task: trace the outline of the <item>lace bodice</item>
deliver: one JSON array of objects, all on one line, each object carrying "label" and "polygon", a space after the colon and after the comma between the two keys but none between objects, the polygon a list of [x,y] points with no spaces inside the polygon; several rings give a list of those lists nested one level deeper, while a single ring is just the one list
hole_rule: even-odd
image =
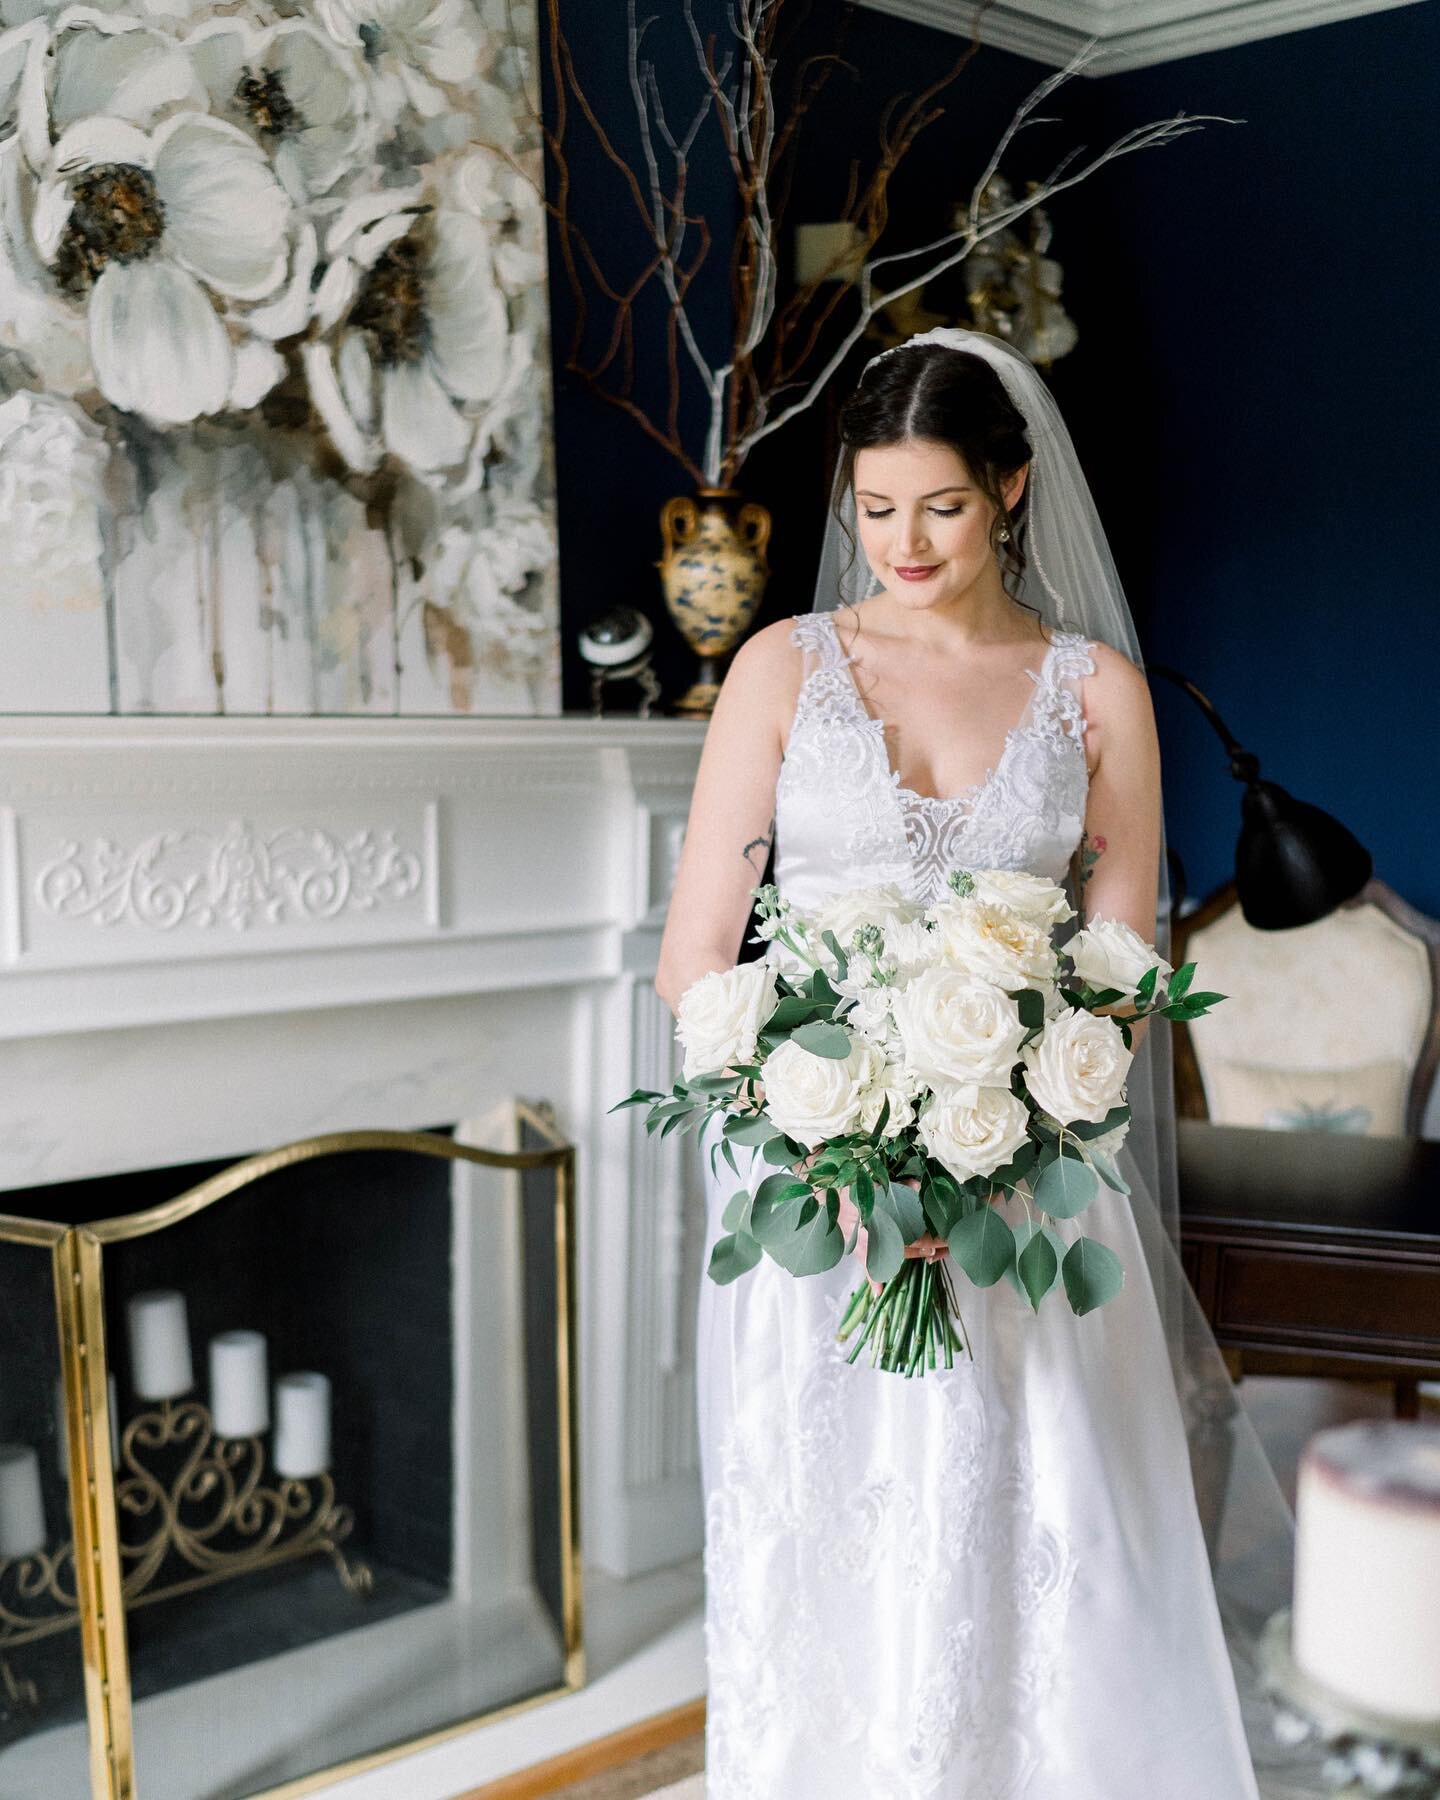
[{"label": "lace bodice", "polygon": [[797,615],[791,636],[805,654],[804,675],[776,790],[776,881],[787,899],[809,906],[842,889],[890,882],[926,903],[941,896],[949,870],[957,866],[1020,869],[1062,882],[1083,830],[1088,783],[1079,682],[1095,671],[1092,642],[1076,632],[1056,633],[1037,670],[1027,670],[1035,686],[1020,720],[1008,734],[1000,760],[982,781],[954,796],[923,796],[902,785],[887,756],[884,721],[867,714],[830,611]]}]

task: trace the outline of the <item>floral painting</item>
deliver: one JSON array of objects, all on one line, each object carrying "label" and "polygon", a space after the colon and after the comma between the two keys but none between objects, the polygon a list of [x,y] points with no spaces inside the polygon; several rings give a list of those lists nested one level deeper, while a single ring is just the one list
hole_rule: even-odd
[{"label": "floral painting", "polygon": [[43,0],[0,2],[0,711],[454,714],[558,711],[559,661],[541,151],[533,6],[526,0],[146,0],[58,7]]}]

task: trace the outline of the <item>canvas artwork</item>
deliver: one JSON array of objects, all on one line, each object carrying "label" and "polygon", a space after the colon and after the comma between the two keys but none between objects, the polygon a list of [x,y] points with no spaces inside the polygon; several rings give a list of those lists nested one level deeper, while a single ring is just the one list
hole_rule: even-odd
[{"label": "canvas artwork", "polygon": [[559,710],[558,594],[535,12],[528,0],[129,0],[59,7],[41,0],[0,0],[0,712],[320,714],[548,714]]}]

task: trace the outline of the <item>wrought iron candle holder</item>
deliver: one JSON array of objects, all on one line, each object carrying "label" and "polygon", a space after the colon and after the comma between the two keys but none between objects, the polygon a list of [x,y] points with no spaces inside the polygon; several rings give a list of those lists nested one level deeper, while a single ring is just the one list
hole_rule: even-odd
[{"label": "wrought iron candle holder", "polygon": [[[217,1435],[209,1408],[198,1400],[166,1400],[132,1418],[123,1430],[115,1494],[119,1522],[123,1599],[129,1609],[311,1555],[328,1555],[345,1589],[361,1599],[374,1589],[373,1570],[340,1549],[354,1527],[353,1512],[338,1501],[329,1472],[303,1479],[278,1475],[266,1485],[263,1436],[229,1438]],[[14,1703],[37,1705],[36,1683],[18,1673],[8,1656],[21,1646],[80,1625],[73,1538],[55,1550],[0,1562],[0,1682]]]},{"label": "wrought iron candle holder", "polygon": [[1269,1621],[1261,1645],[1262,1672],[1268,1689],[1284,1706],[1276,1721],[1277,1734],[1293,1745],[1317,1739],[1328,1752],[1322,1776],[1337,1793],[1354,1796],[1387,1795],[1393,1800],[1440,1800],[1440,1722],[1397,1719],[1359,1709],[1306,1674],[1294,1660],[1291,1641],[1291,1616],[1289,1610],[1276,1613]]}]

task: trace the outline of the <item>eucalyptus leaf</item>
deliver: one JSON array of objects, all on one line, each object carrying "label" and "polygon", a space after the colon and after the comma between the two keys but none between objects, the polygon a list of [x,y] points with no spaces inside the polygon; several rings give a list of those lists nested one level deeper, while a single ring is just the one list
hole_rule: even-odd
[{"label": "eucalyptus leaf", "polygon": [[756,1116],[730,1115],[722,1128],[724,1137],[730,1142],[745,1145],[762,1145],[771,1139],[783,1135],[769,1118],[763,1115]]},{"label": "eucalyptus leaf", "polygon": [[1103,1120],[1098,1122],[1083,1120],[1078,1120],[1066,1126],[1067,1134],[1086,1141],[1105,1135],[1130,1119],[1130,1108],[1123,1104],[1110,1109]]},{"label": "eucalyptus leaf", "polygon": [[748,1234],[734,1234],[720,1238],[713,1247],[708,1267],[709,1277],[721,1285],[728,1284],[757,1265],[762,1255],[762,1247]]},{"label": "eucalyptus leaf", "polygon": [[887,1281],[900,1272],[905,1260],[905,1240],[896,1221],[883,1206],[877,1206],[870,1220],[865,1266],[868,1275],[874,1280]]},{"label": "eucalyptus leaf", "polygon": [[1094,1310],[1116,1295],[1123,1285],[1124,1270],[1114,1253],[1096,1240],[1081,1236],[1070,1247],[1063,1260],[1062,1273],[1065,1290],[1073,1311],[1079,1316]]},{"label": "eucalyptus leaf", "polygon": [[787,1033],[798,1026],[825,1015],[830,1009],[823,1003],[801,997],[788,997],[779,1002],[764,1026],[767,1033]]},{"label": "eucalyptus leaf", "polygon": [[767,1246],[773,1259],[793,1275],[800,1276],[822,1273],[835,1266],[844,1253],[844,1241],[841,1233],[832,1221],[828,1207],[818,1208],[806,1225],[790,1234],[779,1244]]},{"label": "eucalyptus leaf", "polygon": [[739,1177],[740,1171],[735,1159],[732,1147],[729,1141],[722,1139],[721,1150],[733,1174]]},{"label": "eucalyptus leaf", "polygon": [[1107,1152],[1091,1151],[1091,1159],[1098,1174],[1108,1187],[1125,1195],[1129,1195],[1131,1191],[1129,1184],[1121,1173],[1116,1162]]},{"label": "eucalyptus leaf", "polygon": [[811,1054],[830,1059],[842,1060],[850,1054],[853,1040],[850,1032],[841,1026],[821,1020],[799,1027],[791,1036],[790,1041]]},{"label": "eucalyptus leaf", "polygon": [[760,1182],[756,1190],[756,1199],[774,1203],[781,1203],[808,1194],[811,1190],[808,1182],[798,1180],[788,1172],[780,1171],[768,1176]]},{"label": "eucalyptus leaf", "polygon": [[798,1160],[798,1156],[804,1154],[803,1149],[798,1153],[793,1145],[780,1133],[762,1145],[761,1153],[763,1160],[768,1164],[789,1168]]},{"label": "eucalyptus leaf", "polygon": [[1035,1233],[1017,1257],[1015,1267],[1025,1294],[1033,1308],[1038,1310],[1039,1303],[1055,1284],[1060,1269],[1060,1260],[1049,1236],[1044,1230]]},{"label": "eucalyptus leaf", "polygon": [[928,1227],[927,1217],[918,1192],[904,1183],[891,1182],[878,1192],[877,1198],[894,1220],[906,1244],[922,1236]]},{"label": "eucalyptus leaf", "polygon": [[726,1231],[733,1232],[739,1228],[747,1205],[752,1197],[747,1189],[742,1188],[734,1192],[727,1203],[722,1214],[721,1222]]},{"label": "eucalyptus leaf", "polygon": [[1068,1245],[1052,1227],[1032,1218],[1023,1218],[1012,1227],[1016,1249],[1016,1263],[1005,1270],[1005,1279],[1023,1299],[1030,1299],[1018,1272],[1019,1259],[1035,1238],[1043,1235],[1049,1242],[1055,1257],[1057,1269],[1068,1249]]},{"label": "eucalyptus leaf", "polygon": [[950,1250],[975,1285],[982,1288],[991,1286],[1015,1265],[1016,1238],[1007,1222],[993,1206],[982,1205],[979,1209],[958,1221],[947,1237]]},{"label": "eucalyptus leaf", "polygon": [[1062,1156],[1050,1162],[1037,1179],[1033,1189],[1036,1204],[1053,1218],[1070,1219],[1078,1216],[1094,1201],[1099,1189],[1099,1181],[1093,1169],[1085,1162]]}]

